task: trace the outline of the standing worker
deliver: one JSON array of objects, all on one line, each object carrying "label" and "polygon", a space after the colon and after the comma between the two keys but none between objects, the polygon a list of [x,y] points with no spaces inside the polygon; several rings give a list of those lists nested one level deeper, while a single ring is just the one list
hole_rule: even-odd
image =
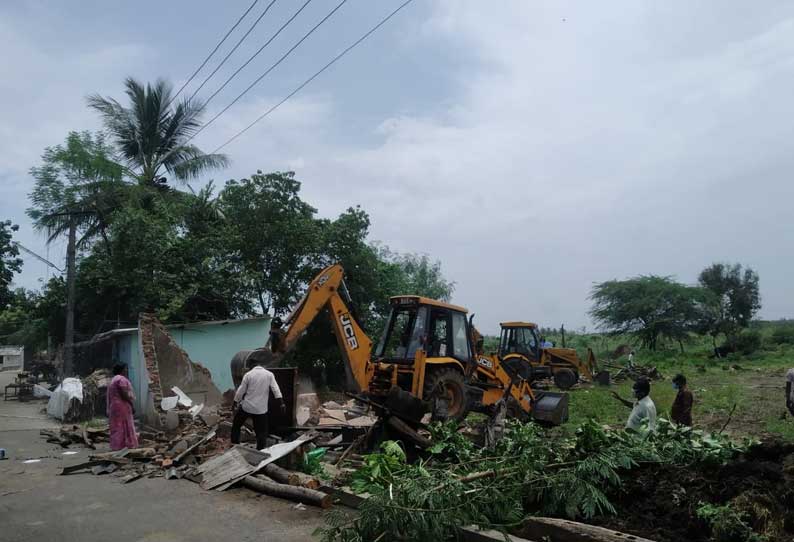
[{"label": "standing worker", "polygon": [[650,396],[650,383],[647,379],[641,378],[636,381],[633,386],[633,391],[637,401],[632,402],[624,399],[613,391],[612,395],[627,407],[632,409],[631,413],[626,424],[626,429],[635,432],[641,432],[643,421],[647,421],[648,430],[652,432],[656,430],[656,420],[657,414],[655,405]]},{"label": "standing worker", "polygon": [[282,398],[282,394],[273,374],[264,367],[265,361],[260,359],[256,361],[256,365],[244,375],[241,383],[234,396],[234,416],[231,431],[231,441],[234,445],[240,443],[241,428],[248,418],[252,417],[257,443],[257,449],[261,450],[267,447],[266,440],[268,433],[268,424],[267,417],[269,397],[271,389],[279,405],[279,409],[282,413],[286,412],[286,406]]},{"label": "standing worker", "polygon": [[686,377],[682,374],[677,374],[672,381],[673,389],[678,392],[671,408],[671,419],[675,424],[692,427],[692,417],[693,395],[687,388],[687,382]]},{"label": "standing worker", "polygon": [[794,416],[794,368],[792,368],[787,371],[786,376],[786,405],[788,409],[792,416]]}]

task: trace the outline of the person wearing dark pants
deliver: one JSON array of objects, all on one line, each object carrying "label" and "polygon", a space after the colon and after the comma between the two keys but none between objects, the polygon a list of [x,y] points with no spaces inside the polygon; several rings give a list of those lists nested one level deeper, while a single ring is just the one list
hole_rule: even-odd
[{"label": "person wearing dark pants", "polygon": [[244,375],[241,383],[235,394],[234,403],[234,415],[231,432],[231,442],[239,445],[241,430],[243,425],[249,417],[252,418],[257,442],[257,449],[261,450],[267,447],[266,442],[268,431],[267,415],[269,398],[271,390],[278,403],[278,407],[283,412],[287,411],[283,400],[281,392],[273,373],[264,368],[262,360]]}]

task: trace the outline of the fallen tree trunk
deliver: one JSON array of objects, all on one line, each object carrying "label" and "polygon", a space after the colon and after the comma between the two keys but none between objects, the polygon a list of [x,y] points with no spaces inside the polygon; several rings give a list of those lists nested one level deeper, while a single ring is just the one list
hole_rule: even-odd
[{"label": "fallen tree trunk", "polygon": [[277,483],[270,479],[259,476],[246,476],[242,481],[243,485],[254,490],[268,495],[323,508],[329,508],[332,504],[332,498],[331,496],[316,490]]},{"label": "fallen tree trunk", "polygon": [[296,473],[283,468],[273,463],[270,463],[263,468],[264,474],[271,478],[276,482],[293,486],[300,486],[299,481]]},{"label": "fallen tree trunk", "polygon": [[303,487],[310,489],[318,489],[321,483],[315,478],[307,474],[288,470],[279,466],[274,463],[270,463],[264,467],[263,472],[275,481],[284,484]]}]

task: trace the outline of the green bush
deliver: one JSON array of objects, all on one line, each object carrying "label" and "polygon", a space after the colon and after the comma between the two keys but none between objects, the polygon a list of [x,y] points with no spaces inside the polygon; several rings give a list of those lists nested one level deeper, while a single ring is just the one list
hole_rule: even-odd
[{"label": "green bush", "polygon": [[747,524],[741,514],[736,511],[729,505],[715,505],[701,502],[699,507],[696,512],[698,517],[703,520],[708,524],[711,531],[711,540],[718,542],[764,542],[766,539],[754,532],[752,528]]},{"label": "green bush", "polygon": [[762,337],[759,331],[747,330],[739,334],[735,342],[737,351],[745,355],[749,355],[760,349],[762,344]]},{"label": "green bush", "polygon": [[794,325],[788,325],[775,328],[772,334],[770,339],[772,343],[777,345],[788,344],[794,344]]}]

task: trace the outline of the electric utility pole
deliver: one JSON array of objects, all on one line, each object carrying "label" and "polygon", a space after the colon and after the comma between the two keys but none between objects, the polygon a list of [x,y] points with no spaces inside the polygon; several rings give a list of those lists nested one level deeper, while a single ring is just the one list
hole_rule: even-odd
[{"label": "electric utility pole", "polygon": [[75,291],[76,274],[75,269],[76,235],[76,222],[73,214],[69,214],[69,233],[67,249],[67,275],[66,279],[67,285],[66,316],[64,351],[63,377],[67,377],[72,376],[74,369],[73,361],[74,325]]}]

